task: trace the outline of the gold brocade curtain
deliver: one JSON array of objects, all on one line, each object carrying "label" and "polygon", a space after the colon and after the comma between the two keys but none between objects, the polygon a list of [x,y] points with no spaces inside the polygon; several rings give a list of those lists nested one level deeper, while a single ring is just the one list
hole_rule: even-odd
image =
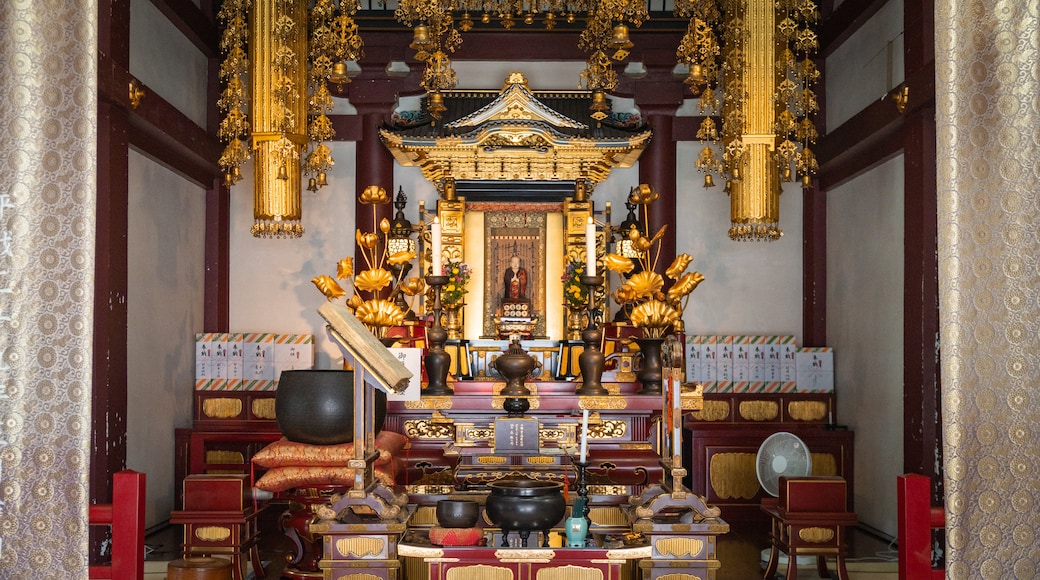
[{"label": "gold brocade curtain", "polygon": [[93,302],[97,135],[97,4],[95,0],[3,0],[0,9],[0,345],[0,578],[86,578],[87,525]]},{"label": "gold brocade curtain", "polygon": [[1040,4],[1033,0],[935,0],[938,205],[940,309],[942,354],[943,428],[947,526],[947,571],[950,578],[1023,579],[1040,576],[1040,339],[1040,42]]}]

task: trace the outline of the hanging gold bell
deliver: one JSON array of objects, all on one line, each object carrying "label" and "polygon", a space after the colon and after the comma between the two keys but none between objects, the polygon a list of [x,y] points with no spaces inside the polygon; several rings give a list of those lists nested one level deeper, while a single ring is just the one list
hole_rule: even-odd
[{"label": "hanging gold bell", "polygon": [[802,176],[802,184],[803,188],[810,188],[812,185],[812,176],[808,174],[806,174]]},{"label": "hanging gold bell", "polygon": [[409,45],[410,48],[417,51],[425,51],[432,47],[432,44],[429,37],[429,29],[427,25],[423,24],[417,24],[413,30],[413,40]]},{"label": "hanging gold bell", "polygon": [[630,41],[629,34],[629,30],[627,26],[623,24],[618,24],[613,27],[612,37],[607,47],[617,50],[618,49],[626,49],[631,48],[634,44]]},{"label": "hanging gold bell", "polygon": [[708,173],[705,175],[704,182],[704,187],[706,188],[710,187],[714,187],[715,185],[712,174]]},{"label": "hanging gold bell", "polygon": [[330,73],[329,80],[338,85],[349,83],[350,79],[348,73],[347,65],[345,61],[339,61],[333,65],[332,72]]},{"label": "hanging gold bell", "polygon": [[446,111],[443,96],[438,90],[429,94],[427,108],[430,115],[435,119],[439,119],[444,111]]},{"label": "hanging gold bell", "polygon": [[327,185],[327,176],[325,172],[319,172],[317,175],[317,184],[320,188]]},{"label": "hanging gold bell", "polygon": [[279,170],[277,175],[277,179],[282,180],[288,180],[287,168],[284,163],[279,166]]},{"label": "hanging gold bell", "polygon": [[792,172],[790,167],[785,167],[782,172],[782,182],[792,182]]},{"label": "hanging gold bell", "polygon": [[467,11],[462,16],[459,25],[459,27],[462,32],[466,32],[470,31],[474,27],[474,23],[471,17]]},{"label": "hanging gold bell", "polygon": [[317,180],[314,178],[310,178],[308,182],[308,185],[307,190],[312,192],[316,192],[318,191]]},{"label": "hanging gold bell", "polygon": [[741,174],[739,166],[732,169],[732,180],[735,181],[740,181],[741,179]]}]

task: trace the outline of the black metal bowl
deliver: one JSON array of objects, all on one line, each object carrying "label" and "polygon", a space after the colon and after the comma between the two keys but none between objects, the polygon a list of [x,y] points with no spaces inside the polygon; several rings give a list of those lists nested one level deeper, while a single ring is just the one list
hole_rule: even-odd
[{"label": "black metal bowl", "polygon": [[525,479],[507,479],[488,483],[490,493],[486,502],[486,510],[489,520],[503,530],[502,546],[508,546],[508,534],[513,531],[518,531],[525,547],[530,532],[542,531],[545,539],[544,545],[548,546],[548,535],[551,528],[561,521],[566,511],[566,502],[562,494],[563,484],[559,482]]},{"label": "black metal bowl", "polygon": [[470,528],[475,526],[479,518],[480,512],[480,506],[478,502],[471,500],[461,500],[445,499],[437,502],[435,512],[438,523],[441,527],[448,528]]},{"label": "black metal bowl", "polygon": [[[275,415],[280,430],[289,441],[318,445],[327,445],[351,442],[354,436],[354,375],[352,371],[334,370],[294,370],[281,372],[275,399]],[[374,432],[378,433],[382,428],[386,413],[386,394],[379,390],[374,390],[375,414]]]}]

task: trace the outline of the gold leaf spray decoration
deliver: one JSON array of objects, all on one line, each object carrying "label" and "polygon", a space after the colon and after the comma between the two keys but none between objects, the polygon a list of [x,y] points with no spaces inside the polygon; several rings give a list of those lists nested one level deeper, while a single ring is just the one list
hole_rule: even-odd
[{"label": "gold leaf spray decoration", "polygon": [[[705,278],[698,272],[685,272],[694,259],[686,253],[678,255],[668,267],[663,276],[655,271],[660,257],[662,240],[667,226],[661,228],[651,235],[649,227],[648,206],[660,197],[660,193],[647,184],[640,184],[631,191],[628,201],[642,206],[644,231],[633,228],[627,233],[632,246],[639,254],[635,259],[612,253],[607,255],[603,261],[609,270],[622,274],[626,274],[636,269],[637,261],[640,267],[637,272],[615,289],[612,294],[616,303],[626,310],[633,325],[642,329],[646,338],[661,338],[674,328],[681,320],[690,295]],[[665,277],[673,281],[665,291]]]},{"label": "gold leaf spray decoration", "polygon": [[[369,232],[357,229],[355,235],[356,244],[364,263],[364,269],[356,270],[353,257],[345,257],[337,262],[335,276],[321,275],[312,279],[312,283],[330,301],[346,297],[350,288],[350,295],[344,303],[364,325],[381,338],[389,327],[401,325],[407,313],[393,302],[397,292],[403,292],[409,296],[420,294],[425,290],[425,282],[420,278],[404,279],[410,268],[406,266],[416,257],[414,251],[388,253],[386,240],[390,229],[390,222],[384,217],[378,224],[377,231]],[[391,201],[384,188],[373,185],[365,188],[359,196],[360,203],[373,206],[373,222],[376,217],[376,205],[387,204]],[[402,266],[397,277],[384,266]],[[389,297],[378,296],[388,288],[392,288]],[[361,296],[360,292],[372,293],[371,299]]]}]

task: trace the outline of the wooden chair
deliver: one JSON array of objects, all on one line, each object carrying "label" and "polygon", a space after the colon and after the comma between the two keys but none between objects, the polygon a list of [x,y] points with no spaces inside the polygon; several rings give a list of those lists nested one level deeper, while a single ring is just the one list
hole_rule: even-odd
[{"label": "wooden chair", "polygon": [[932,569],[932,530],[945,528],[945,512],[943,507],[932,507],[931,502],[931,482],[929,478],[919,474],[906,474],[897,477],[898,533],[898,576],[900,580],[936,580],[945,578],[945,569]]},{"label": "wooden chair", "polygon": [[112,504],[94,504],[89,506],[89,525],[111,526],[111,563],[107,565],[93,565],[89,567],[88,578],[94,579],[142,580],[144,575],[145,474],[131,470],[125,470],[113,474]]}]

